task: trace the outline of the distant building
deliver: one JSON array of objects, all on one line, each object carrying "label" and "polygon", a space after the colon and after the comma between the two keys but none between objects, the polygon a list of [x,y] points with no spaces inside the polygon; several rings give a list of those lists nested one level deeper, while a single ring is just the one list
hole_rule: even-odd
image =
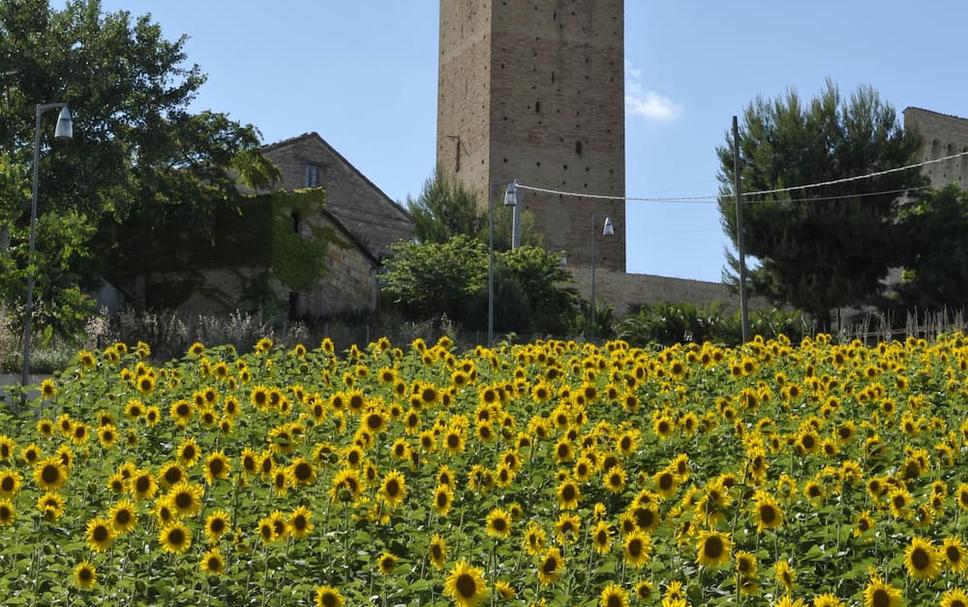
[{"label": "distant building", "polygon": [[143,272],[102,288],[97,295],[99,304],[115,309],[127,303],[138,308],[174,310],[186,314],[228,313],[236,310],[261,311],[272,317],[316,318],[375,310],[379,291],[377,276],[383,258],[389,255],[391,243],[413,237],[411,216],[314,132],[262,147],[262,154],[277,166],[282,176],[271,191],[248,192],[238,210],[228,209],[216,215],[212,242],[187,241],[174,227],[159,226],[159,237],[166,250]]},{"label": "distant building", "polygon": [[390,254],[389,245],[400,240],[407,240],[413,237],[413,222],[408,212],[387,195],[314,131],[262,147],[262,154],[280,169],[281,178],[275,186],[275,190],[290,191],[303,188],[322,188],[326,193],[326,210],[353,234],[371,256],[381,260]]},{"label": "distant building", "polygon": [[[904,110],[904,129],[916,133],[922,140],[920,161],[934,160],[968,151],[968,119],[914,107],[909,107]],[[962,157],[925,166],[922,172],[930,181],[930,186],[939,190],[949,184],[956,184],[963,188],[968,188],[968,155]]]}]

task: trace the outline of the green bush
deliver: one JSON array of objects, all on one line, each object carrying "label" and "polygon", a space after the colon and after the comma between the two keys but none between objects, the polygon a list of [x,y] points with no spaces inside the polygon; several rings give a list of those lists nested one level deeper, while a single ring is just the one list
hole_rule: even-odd
[{"label": "green bush", "polygon": [[[634,345],[660,344],[667,345],[683,342],[701,343],[707,341],[734,346],[742,341],[742,326],[739,312],[728,313],[718,304],[700,307],[693,304],[679,304],[661,303],[641,306],[638,311],[617,324],[615,328],[616,336]],[[752,312],[750,316],[751,334],[771,338],[783,334],[797,343],[812,326],[800,312],[788,312],[775,309]]]}]

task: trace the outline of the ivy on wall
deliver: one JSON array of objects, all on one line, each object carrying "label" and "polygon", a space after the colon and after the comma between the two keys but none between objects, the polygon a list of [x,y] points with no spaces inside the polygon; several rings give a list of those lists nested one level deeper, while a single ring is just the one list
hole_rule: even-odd
[{"label": "ivy on wall", "polygon": [[[152,279],[147,303],[149,307],[176,307],[184,302],[195,292],[203,291],[209,299],[221,302],[226,308],[251,306],[255,308],[276,309],[283,305],[272,286],[274,282],[283,289],[296,291],[308,289],[318,283],[325,273],[327,249],[330,244],[345,248],[353,245],[339,237],[332,228],[320,224],[318,220],[325,204],[325,192],[319,188],[265,194],[245,199],[237,208],[224,208],[216,214],[212,240],[187,242],[179,236],[178,226],[166,226],[166,231],[171,234],[150,273],[165,275],[161,280]],[[205,282],[201,272],[208,270],[225,270],[242,285],[240,292],[226,293]],[[299,234],[294,231],[294,213],[302,226]]]}]

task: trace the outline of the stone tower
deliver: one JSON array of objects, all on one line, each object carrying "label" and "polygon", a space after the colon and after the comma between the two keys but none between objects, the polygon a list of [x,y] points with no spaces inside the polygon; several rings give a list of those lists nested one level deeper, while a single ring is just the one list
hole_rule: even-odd
[{"label": "stone tower", "polygon": [[[438,106],[437,161],[445,174],[460,181],[486,202],[488,195],[501,196],[507,183],[515,179],[526,185],[563,191],[625,196],[624,86],[624,0],[441,0]],[[519,198],[535,218],[547,249],[567,251],[570,265],[590,265],[594,246],[598,247],[598,266],[625,271],[625,203],[521,191]],[[615,236],[602,237],[602,221],[609,215],[615,227]]]}]

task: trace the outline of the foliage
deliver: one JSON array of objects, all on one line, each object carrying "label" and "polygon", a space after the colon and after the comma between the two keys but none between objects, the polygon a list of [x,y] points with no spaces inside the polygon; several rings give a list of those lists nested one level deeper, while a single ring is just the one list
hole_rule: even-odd
[{"label": "foliage", "polygon": [[[739,312],[727,313],[717,304],[702,307],[691,304],[660,303],[653,305],[643,305],[633,314],[619,322],[615,329],[617,337],[635,345],[659,344],[670,345],[681,342],[700,343],[707,341],[733,346],[742,343],[742,326]],[[773,309],[752,311],[750,315],[751,333],[774,338],[782,335],[797,343],[804,335],[808,335],[811,326],[800,313]]]},{"label": "foliage", "polygon": [[439,166],[431,177],[427,179],[419,196],[415,199],[407,199],[407,205],[414,222],[414,237],[421,242],[443,243],[456,235],[470,235],[477,234],[486,227],[486,218],[479,215],[477,198],[460,183],[449,181]]},{"label": "foliage", "polygon": [[487,273],[487,251],[485,245],[478,240],[465,235],[456,235],[441,243],[400,242],[391,246],[393,254],[385,263],[385,272],[383,276],[383,290],[400,309],[413,318],[428,318],[443,313],[454,319],[464,319],[470,298],[486,287]]},{"label": "foliage", "polygon": [[955,185],[951,185],[940,191],[931,191],[909,206],[904,208],[901,223],[910,244],[904,264],[908,269],[904,274],[902,283],[896,287],[901,302],[904,307],[935,308],[946,307],[956,309],[968,303],[968,192]]},{"label": "foliage", "polygon": [[[736,350],[705,344],[676,345],[656,352],[613,340],[602,347],[557,340],[460,351],[447,339],[431,346],[420,339],[396,347],[385,338],[338,354],[326,340],[317,348],[283,348],[263,339],[252,353],[198,343],[184,356],[155,365],[146,358],[150,345],[121,343],[79,355],[21,418],[0,410],[0,517],[0,573],[5,605],[100,604],[265,605],[485,605],[594,605],[667,604],[717,607],[773,604],[860,605],[876,586],[912,605],[937,604],[964,586],[963,539],[968,523],[968,471],[963,454],[967,371],[954,363],[967,355],[964,334],[929,342],[913,339],[868,349],[858,342],[835,346],[826,334],[794,346],[784,338],[754,341]],[[78,577],[75,568],[86,561],[97,571],[93,581]],[[192,540],[178,546],[169,533],[185,528]]]},{"label": "foliage", "polygon": [[[819,187],[748,198],[744,211],[744,242],[747,253],[760,262],[749,275],[755,291],[778,303],[786,303],[807,311],[824,324],[831,308],[861,303],[881,290],[881,280],[899,260],[896,243],[902,240],[897,221],[900,192],[922,186],[923,178],[913,170],[827,187]],[[744,192],[762,191],[857,176],[915,162],[920,144],[914,134],[904,132],[891,105],[884,103],[873,89],[861,86],[848,101],[842,98],[836,86],[829,82],[823,92],[805,105],[795,91],[775,100],[756,99],[745,111],[740,130],[741,184]],[[737,236],[733,192],[733,137],[727,133],[726,144],[719,148],[721,193],[719,205],[723,226],[735,245]]]},{"label": "foliage", "polygon": [[[456,235],[475,236],[487,245],[489,241],[489,221],[487,203],[482,201],[459,181],[449,179],[441,169],[437,168],[432,176],[425,183],[417,199],[408,199],[407,204],[414,221],[414,235],[418,241],[442,243]],[[496,192],[493,211],[494,233],[494,251],[510,250],[513,221],[513,209],[503,205],[503,192]],[[525,210],[521,215],[521,242],[523,246],[541,246],[542,238],[536,228],[533,214]]]},{"label": "foliage", "polygon": [[[159,26],[147,16],[134,17],[127,11],[105,13],[99,0],[67,2],[62,8],[53,8],[47,0],[8,0],[0,4],[0,85],[4,100],[0,107],[1,165],[17,167],[16,196],[0,196],[0,231],[10,231],[11,248],[0,252],[4,301],[19,301],[24,289],[11,287],[24,279],[29,202],[22,194],[30,189],[27,168],[32,158],[35,104],[59,101],[69,103],[74,119],[74,138],[70,142],[52,144],[55,111],[45,114],[41,127],[42,152],[39,170],[40,231],[36,258],[37,294],[41,303],[59,299],[58,292],[90,284],[98,274],[112,280],[120,274],[136,275],[148,260],[143,245],[159,235],[159,226],[177,223],[180,231],[211,239],[213,219],[220,209],[237,201],[236,178],[250,185],[265,185],[277,175],[275,169],[257,154],[259,133],[216,112],[191,113],[187,109],[206,79],[197,65],[186,65],[185,36],[173,41],[165,39]],[[76,329],[68,320],[45,318],[36,320],[61,323],[64,332]]]},{"label": "foliage", "polygon": [[[488,305],[487,282],[488,254],[485,244],[471,236],[457,235],[442,243],[400,243],[394,246],[394,255],[384,263],[383,290],[393,303],[411,319],[426,319],[443,314],[474,329],[483,330],[487,329]],[[517,249],[496,253],[494,290],[495,312],[495,330],[501,332],[561,334],[572,329],[577,301],[576,291],[570,285],[570,276],[562,266],[559,255],[537,247],[524,246]]]}]

